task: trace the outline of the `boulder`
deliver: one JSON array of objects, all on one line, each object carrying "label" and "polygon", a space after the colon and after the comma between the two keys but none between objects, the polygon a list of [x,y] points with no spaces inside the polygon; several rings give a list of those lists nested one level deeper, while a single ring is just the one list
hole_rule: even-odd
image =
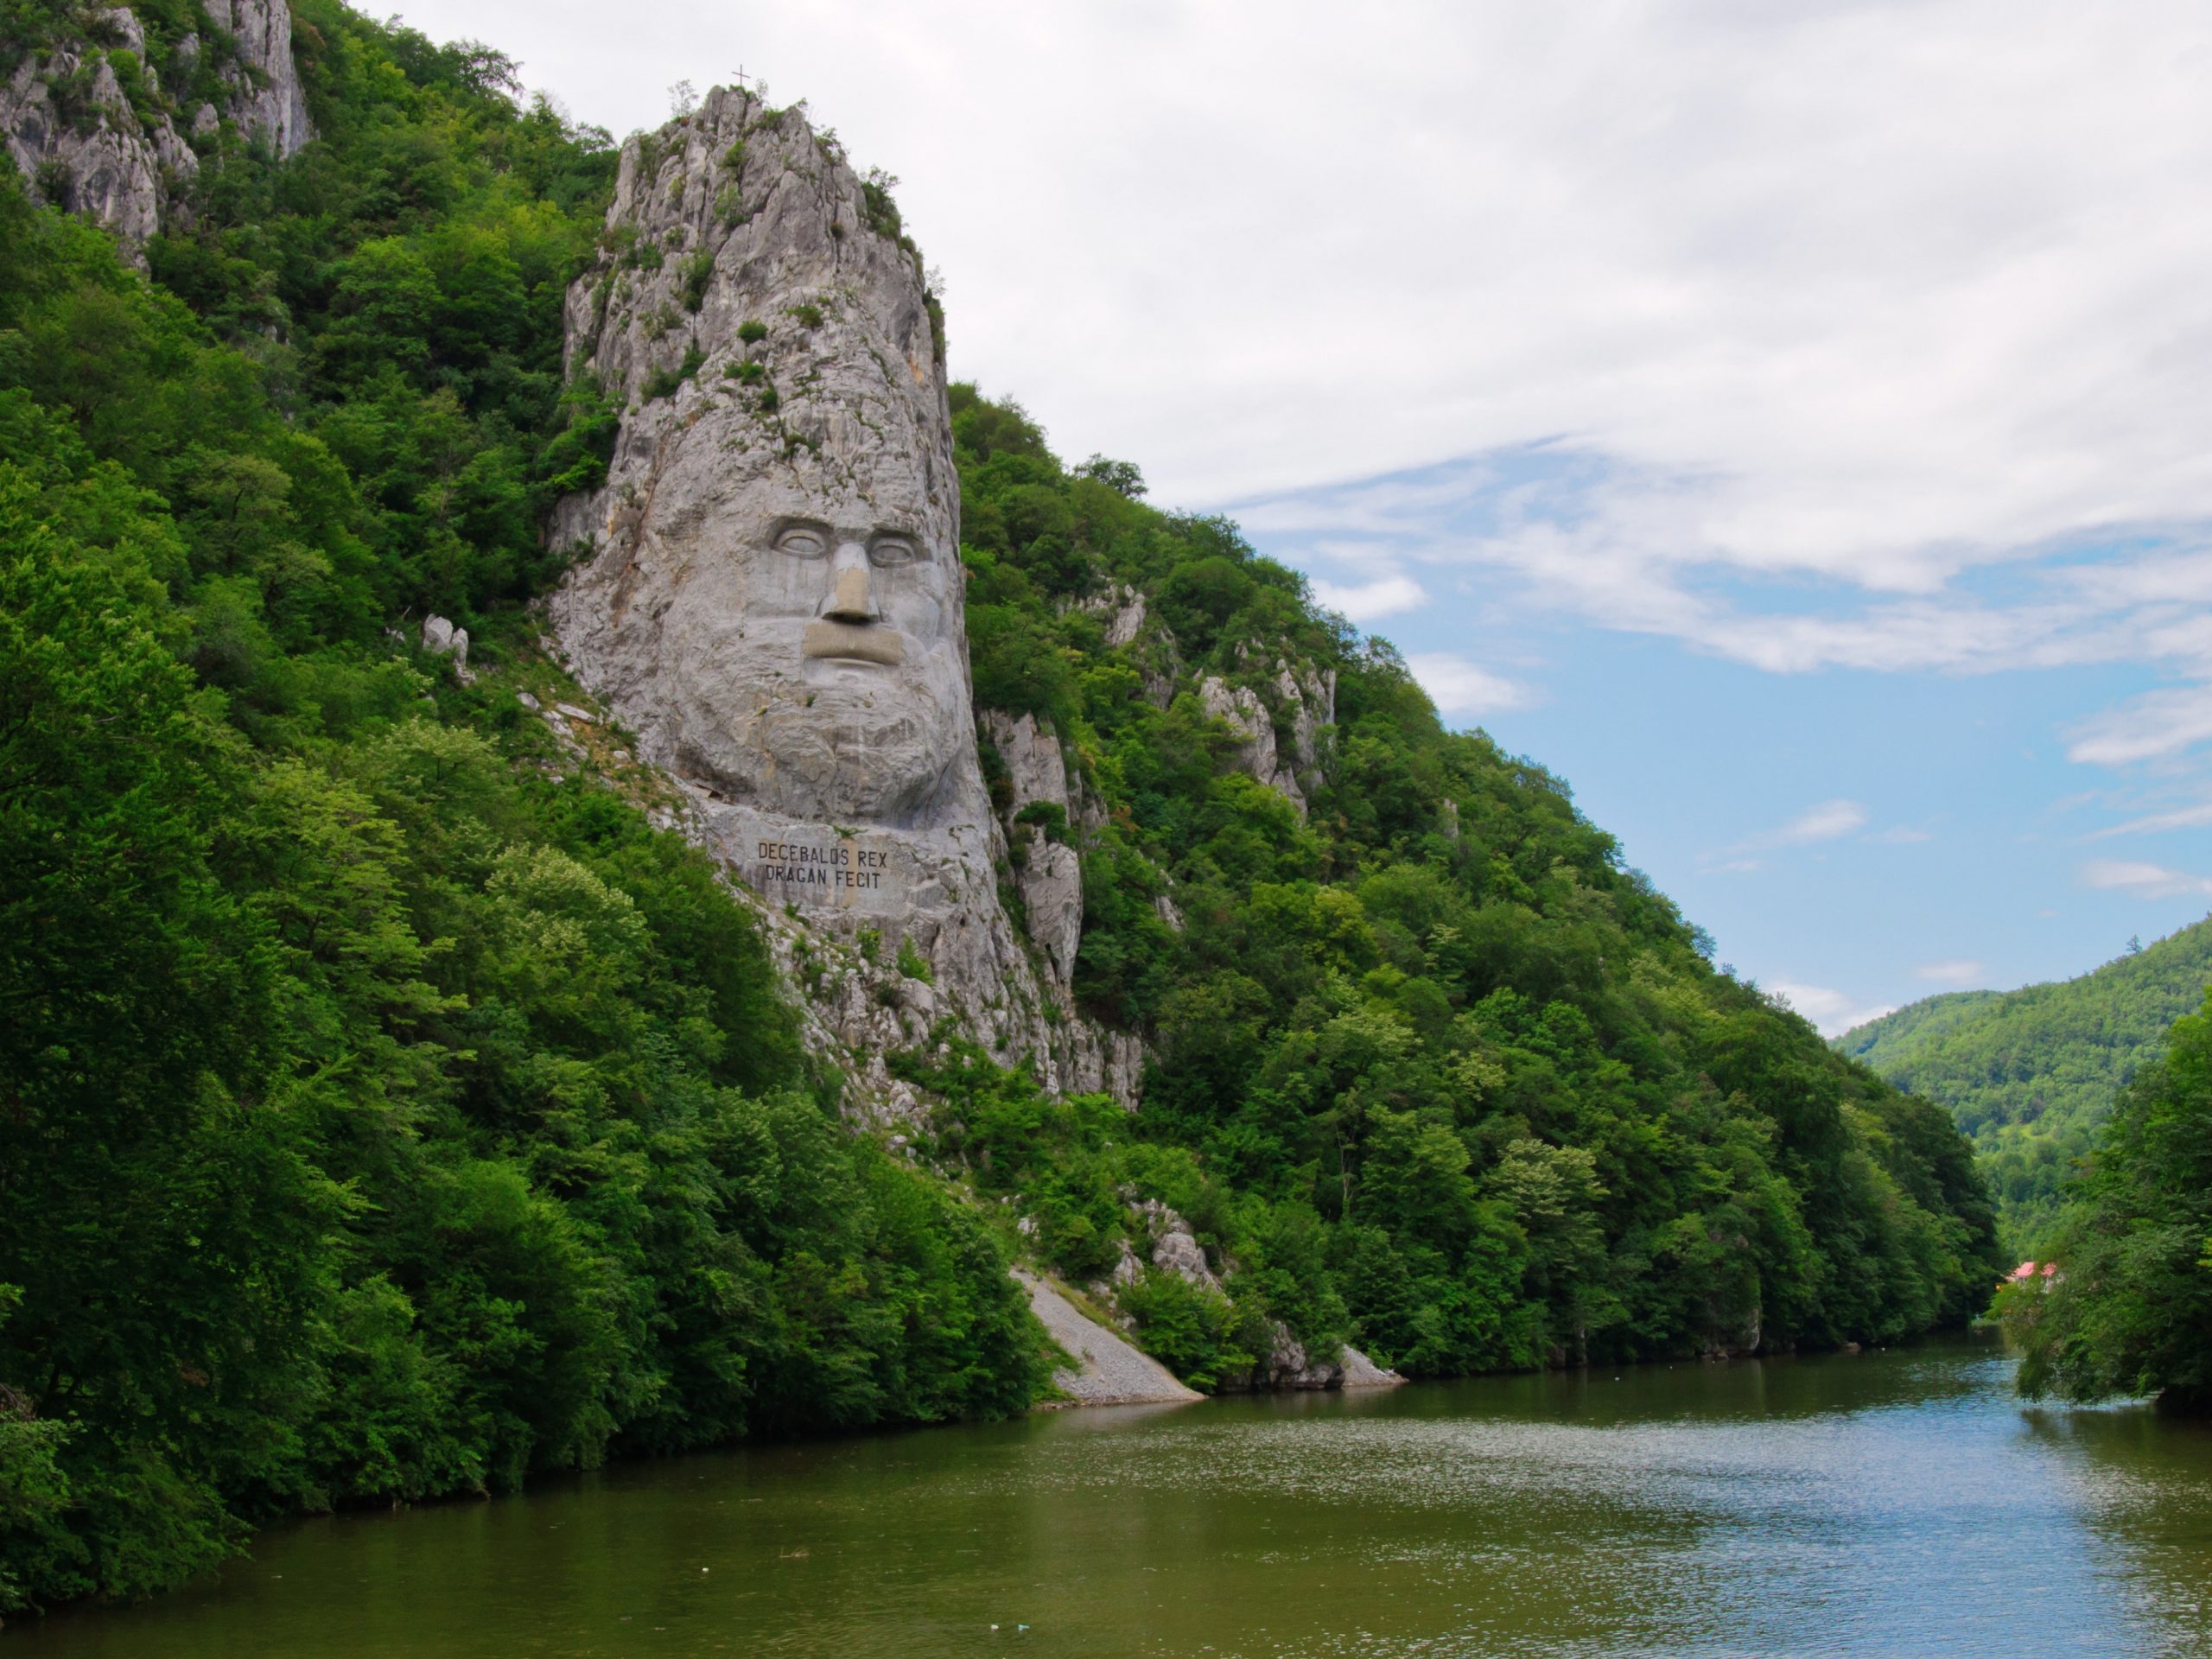
[{"label": "boulder", "polygon": [[1265,1375],[1257,1380],[1259,1386],[1278,1391],[1324,1391],[1341,1387],[1344,1370],[1340,1362],[1313,1359],[1282,1322],[1271,1319],[1272,1346],[1265,1362]]},{"label": "boulder", "polygon": [[1395,1371],[1380,1368],[1364,1353],[1347,1344],[1341,1351],[1339,1387],[1347,1391],[1403,1386],[1408,1380]]},{"label": "boulder", "polygon": [[452,656],[458,670],[466,671],[470,638],[465,629],[458,627],[448,619],[433,613],[424,619],[420,635],[422,649],[434,654]]}]

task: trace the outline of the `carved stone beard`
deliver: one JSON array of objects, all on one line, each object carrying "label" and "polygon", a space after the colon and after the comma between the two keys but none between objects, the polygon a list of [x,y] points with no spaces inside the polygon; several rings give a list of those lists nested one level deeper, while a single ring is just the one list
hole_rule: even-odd
[{"label": "carved stone beard", "polygon": [[861,664],[806,662],[796,674],[782,675],[753,658],[763,671],[734,676],[716,672],[716,664],[677,649],[678,769],[731,801],[791,818],[888,828],[925,826],[945,802],[969,721],[965,679],[956,651],[944,645],[892,668]]}]

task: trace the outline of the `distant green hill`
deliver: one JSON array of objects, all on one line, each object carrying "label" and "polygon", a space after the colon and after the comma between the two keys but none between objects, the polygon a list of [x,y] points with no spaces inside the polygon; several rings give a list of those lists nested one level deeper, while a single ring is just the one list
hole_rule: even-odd
[{"label": "distant green hill", "polygon": [[2056,1211],[2058,1188],[2112,1107],[2118,1088],[2162,1051],[2172,1021],[2199,1006],[2212,979],[2212,917],[2075,979],[2003,993],[1976,991],[1934,995],[1855,1028],[1836,1040],[1836,1047],[1900,1087],[1945,1106],[1974,1141],[1999,1201],[2001,1233],[2009,1245],[2026,1254]]}]

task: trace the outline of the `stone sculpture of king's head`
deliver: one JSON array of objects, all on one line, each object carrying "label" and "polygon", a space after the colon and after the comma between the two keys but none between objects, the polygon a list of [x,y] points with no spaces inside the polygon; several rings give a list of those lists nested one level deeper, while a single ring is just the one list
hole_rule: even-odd
[{"label": "stone sculpture of king's head", "polygon": [[687,120],[626,145],[599,262],[568,297],[571,371],[589,372],[629,406],[605,487],[563,507],[556,532],[588,547],[552,607],[558,639],[579,677],[638,732],[646,755],[714,802],[788,823],[915,831],[988,818],[975,760],[957,543],[957,494],[941,353],[918,259],[882,205],[795,111],[776,118],[743,92],[720,90]]},{"label": "stone sculpture of king's head", "polygon": [[[556,510],[553,532],[576,563],[550,604],[554,638],[577,680],[637,734],[640,759],[679,780],[690,797],[683,828],[766,901],[854,952],[834,981],[818,982],[809,1014],[849,1048],[914,1043],[946,1016],[996,1052],[1033,1054],[1049,1087],[1107,1088],[1133,1100],[1141,1052],[1134,1039],[1102,1038],[1064,1000],[1082,901],[1075,852],[1054,844],[1029,859],[1031,940],[1020,938],[997,895],[1007,851],[981,773],[969,687],[951,429],[940,340],[918,259],[880,191],[861,181],[797,111],[776,115],[744,91],[716,90],[687,118],[626,144],[597,262],[567,294],[568,366],[620,403],[619,433],[604,483]],[[1040,739],[1039,766],[1058,762],[1058,746]],[[884,976],[870,990],[855,963]]]}]

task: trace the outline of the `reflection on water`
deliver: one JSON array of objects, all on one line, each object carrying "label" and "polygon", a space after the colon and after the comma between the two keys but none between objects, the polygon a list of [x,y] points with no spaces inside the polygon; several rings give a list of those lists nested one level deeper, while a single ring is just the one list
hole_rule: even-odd
[{"label": "reflection on water", "polygon": [[0,1635],[0,1659],[124,1654],[167,1659],[315,1653],[340,1659],[393,1656],[966,1655],[1011,1646],[1027,1655],[1990,1656],[2212,1654],[2212,1434],[2143,1411],[2024,1411],[2009,1394],[2011,1364],[1988,1346],[1964,1344],[1859,1356],[1471,1381],[1366,1396],[1222,1402],[1166,1411],[1100,1412],[632,1465],[509,1501],[309,1522],[271,1537],[216,1582],[143,1608],[73,1614]]}]

